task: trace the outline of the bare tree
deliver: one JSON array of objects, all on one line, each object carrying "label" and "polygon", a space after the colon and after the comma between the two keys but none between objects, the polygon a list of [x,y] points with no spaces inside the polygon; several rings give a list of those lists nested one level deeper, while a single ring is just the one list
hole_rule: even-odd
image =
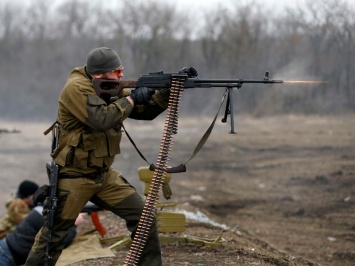
[{"label": "bare tree", "polygon": [[[296,78],[314,78],[332,81],[315,88],[285,85],[274,89],[249,85],[242,88],[236,96],[236,111],[263,114],[268,110],[272,113],[288,112],[314,113],[351,112],[355,110],[354,72],[355,30],[355,10],[340,0],[318,1],[308,1],[307,5],[288,10],[285,16],[273,16],[271,11],[251,1],[236,2],[234,8],[227,10],[220,8],[208,11],[201,19],[195,18],[191,12],[178,11],[172,4],[155,1],[129,1],[111,2],[75,0],[48,1],[44,0],[29,0],[25,5],[5,0],[0,3],[0,88],[0,111],[2,116],[17,117],[47,116],[57,103],[57,96],[72,68],[84,65],[88,51],[97,46],[109,46],[118,51],[126,67],[125,78],[135,78],[144,73],[163,70],[167,72],[176,71],[183,66],[195,66],[202,78],[262,78],[265,71],[270,71],[277,79]],[[199,99],[192,103],[187,100],[184,108],[206,111],[220,102],[220,90],[210,90],[206,93],[196,89],[189,92],[189,99]],[[26,93],[17,93],[25,87]],[[19,110],[18,105],[24,106]]]},{"label": "bare tree", "polygon": [[223,58],[222,58],[226,48],[221,41],[225,38],[224,35],[227,32],[224,32],[226,24],[230,15],[227,9],[220,7],[212,14],[207,13],[204,17],[205,26],[204,31],[200,32],[199,37],[201,42],[202,54],[204,61],[208,67],[211,75],[216,75],[221,66]]},{"label": "bare tree", "polygon": [[[119,36],[115,37],[118,39],[123,37],[129,39],[132,63],[138,73],[142,73],[148,69],[152,70],[158,66],[162,66],[166,65],[166,58],[170,57],[173,53],[172,48],[174,48],[174,38],[176,13],[173,7],[166,4],[162,4],[157,2],[143,2],[138,5],[129,1],[124,1],[124,10],[119,13],[129,14],[128,16],[124,16],[123,19],[116,18],[116,29]],[[111,17],[115,18],[115,14],[111,13]]]},{"label": "bare tree", "polygon": [[355,70],[354,60],[355,50],[355,35],[354,37],[355,27],[354,10],[352,10],[350,6],[342,2],[335,1],[332,5],[329,6],[328,12],[331,14],[332,24],[334,26],[333,31],[334,45],[336,48],[336,54],[339,59],[333,62],[338,68],[343,70],[342,78],[339,87],[344,89],[345,95],[352,103],[355,99],[354,89],[352,89],[354,85],[354,79],[353,74]]}]

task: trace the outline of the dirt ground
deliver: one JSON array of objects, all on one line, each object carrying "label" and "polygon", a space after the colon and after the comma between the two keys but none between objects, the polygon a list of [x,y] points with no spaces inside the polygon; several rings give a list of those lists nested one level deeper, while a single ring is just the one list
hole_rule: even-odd
[{"label": "dirt ground", "polygon": [[[210,246],[188,243],[162,243],[164,265],[355,265],[355,115],[330,117],[310,116],[284,116],[265,118],[236,117],[236,134],[228,134],[229,125],[217,123],[211,137],[197,156],[187,164],[187,173],[174,174],[170,184],[173,195],[171,200],[177,203],[175,210],[197,215],[208,220],[188,218],[185,232],[172,235],[183,237],[195,236],[214,239],[225,229],[220,245]],[[0,198],[3,203],[22,179],[32,179],[40,183],[46,183],[47,179],[44,169],[45,162],[49,159],[50,139],[42,134],[50,123],[21,123],[2,121],[0,125],[0,193]],[[182,119],[172,150],[171,166],[187,160],[204,131],[209,125],[209,119]],[[153,122],[127,122],[126,127],[149,161],[155,162],[159,147],[164,121],[160,120]],[[116,160],[114,167],[120,170],[139,191],[143,191],[143,183],[138,180],[137,167],[145,165],[125,136],[122,145],[122,154]],[[105,212],[100,214],[102,222],[109,230],[108,237],[125,234],[121,220]],[[128,247],[116,250],[116,257],[84,261],[75,265],[118,265],[124,262]],[[80,230],[84,231],[92,225],[87,217]],[[5,214],[5,207],[0,206],[0,213]]]}]

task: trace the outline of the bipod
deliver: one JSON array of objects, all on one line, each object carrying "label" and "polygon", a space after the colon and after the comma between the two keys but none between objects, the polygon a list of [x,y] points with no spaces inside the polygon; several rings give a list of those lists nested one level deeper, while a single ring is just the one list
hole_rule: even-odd
[{"label": "bipod", "polygon": [[222,123],[226,123],[227,121],[228,115],[230,115],[230,121],[231,131],[228,133],[232,134],[236,134],[235,130],[234,129],[234,119],[233,100],[233,89],[236,88],[238,89],[241,88],[242,84],[240,83],[236,84],[233,84],[229,86],[226,87],[227,92],[227,101],[226,103],[224,116],[221,121]]}]

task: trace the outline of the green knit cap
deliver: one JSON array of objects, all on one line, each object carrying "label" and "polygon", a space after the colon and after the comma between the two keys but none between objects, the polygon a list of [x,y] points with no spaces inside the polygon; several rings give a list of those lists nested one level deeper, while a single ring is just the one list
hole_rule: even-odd
[{"label": "green knit cap", "polygon": [[87,56],[86,69],[86,71],[90,74],[101,74],[106,73],[115,69],[122,66],[122,63],[117,53],[113,50],[109,48],[105,47],[99,47],[101,48],[96,48],[90,51]]}]

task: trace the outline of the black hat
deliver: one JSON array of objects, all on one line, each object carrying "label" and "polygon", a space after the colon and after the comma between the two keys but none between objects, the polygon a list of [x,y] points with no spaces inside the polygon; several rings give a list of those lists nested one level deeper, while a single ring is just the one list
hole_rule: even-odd
[{"label": "black hat", "polygon": [[38,185],[35,183],[31,181],[27,180],[24,181],[20,183],[22,184],[20,184],[16,195],[17,197],[22,199],[26,198],[31,195],[33,195],[38,188]]},{"label": "black hat", "polygon": [[86,69],[87,73],[92,74],[101,74],[106,73],[115,69],[119,67],[122,67],[122,63],[117,53],[113,50],[109,48],[105,47],[99,47],[101,48],[96,48],[90,51],[87,56]]}]

